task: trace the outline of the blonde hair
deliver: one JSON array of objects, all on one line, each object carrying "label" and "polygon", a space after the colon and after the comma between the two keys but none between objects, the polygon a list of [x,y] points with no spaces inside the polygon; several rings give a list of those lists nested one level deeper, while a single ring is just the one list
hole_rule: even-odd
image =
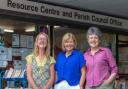
[{"label": "blonde hair", "polygon": [[64,34],[64,35],[62,39],[62,50],[65,51],[64,43],[68,40],[71,39],[74,41],[74,46],[75,44],[74,48],[76,48],[77,44],[75,35],[72,33],[68,33]]},{"label": "blonde hair", "polygon": [[43,32],[40,32],[37,36],[35,40],[34,46],[33,53],[35,56],[38,56],[39,52],[39,48],[37,44],[38,42],[39,37],[40,35],[44,35],[47,39],[47,45],[45,49],[45,54],[47,58],[50,54],[50,42],[49,38],[47,34]]}]

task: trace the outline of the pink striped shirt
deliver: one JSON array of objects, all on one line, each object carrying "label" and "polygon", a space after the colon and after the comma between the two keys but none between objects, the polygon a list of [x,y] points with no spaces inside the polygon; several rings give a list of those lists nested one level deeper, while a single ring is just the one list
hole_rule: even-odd
[{"label": "pink striped shirt", "polygon": [[104,80],[108,79],[111,73],[116,73],[116,75],[118,70],[115,59],[113,58],[112,53],[110,50],[110,49],[102,47],[100,47],[100,49],[93,55],[91,55],[90,48],[84,55],[84,56],[86,60],[86,68],[87,66],[86,75],[86,86],[93,87],[93,86],[97,86],[103,83]]}]

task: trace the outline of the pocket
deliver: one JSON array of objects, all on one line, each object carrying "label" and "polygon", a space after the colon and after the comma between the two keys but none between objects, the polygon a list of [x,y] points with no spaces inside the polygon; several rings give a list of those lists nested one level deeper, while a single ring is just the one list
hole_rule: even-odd
[{"label": "pocket", "polygon": [[103,82],[101,86],[109,86],[109,84],[108,84],[104,82]]},{"label": "pocket", "polygon": [[104,82],[101,86],[101,88],[99,89],[109,89],[110,88],[111,89],[112,84],[108,84]]},{"label": "pocket", "polygon": [[102,85],[107,86],[111,86],[113,84],[111,83],[106,82],[106,80],[105,80],[102,84]]}]

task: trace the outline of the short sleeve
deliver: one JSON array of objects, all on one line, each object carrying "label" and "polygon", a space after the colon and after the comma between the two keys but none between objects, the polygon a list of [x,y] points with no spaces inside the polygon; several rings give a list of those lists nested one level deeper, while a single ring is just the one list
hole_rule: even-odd
[{"label": "short sleeve", "polygon": [[84,58],[83,54],[81,52],[80,56],[80,60],[79,61],[80,65],[80,69],[86,64],[86,60]]},{"label": "short sleeve", "polygon": [[51,59],[50,64],[54,64],[55,62],[55,61],[54,57],[50,57],[50,61]]},{"label": "short sleeve", "polygon": [[25,58],[27,62],[27,64],[32,64],[32,59],[33,55],[32,54],[28,54],[30,55],[26,56],[26,58]]}]

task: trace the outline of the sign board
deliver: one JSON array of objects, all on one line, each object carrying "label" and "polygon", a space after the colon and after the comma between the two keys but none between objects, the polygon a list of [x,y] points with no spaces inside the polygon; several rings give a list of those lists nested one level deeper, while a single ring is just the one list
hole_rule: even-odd
[{"label": "sign board", "polygon": [[24,0],[0,0],[0,9],[5,10],[20,12],[30,14],[45,16],[50,17],[61,19],[69,20],[74,21],[85,23],[101,25],[112,27],[120,28],[124,29],[128,29],[128,20],[119,18],[111,17],[112,16],[102,15],[98,14],[84,11],[77,10],[63,7],[51,5],[37,2],[30,1]]}]

